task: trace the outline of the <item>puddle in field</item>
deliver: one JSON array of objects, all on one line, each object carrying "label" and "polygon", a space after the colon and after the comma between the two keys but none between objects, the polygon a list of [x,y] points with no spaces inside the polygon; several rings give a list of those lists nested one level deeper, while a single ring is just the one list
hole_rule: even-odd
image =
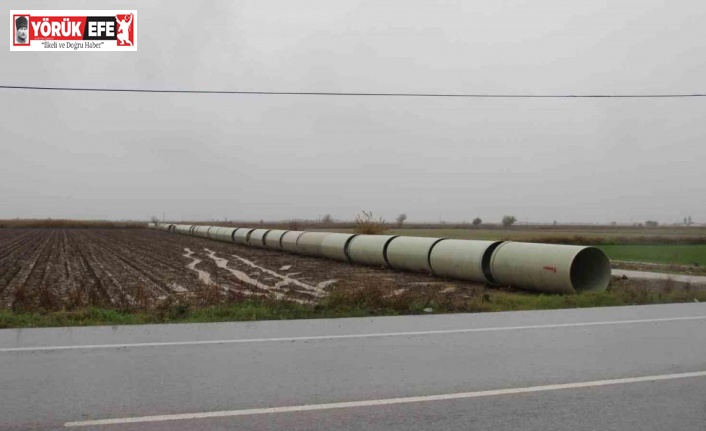
[{"label": "puddle in field", "polygon": [[338,281],[340,281],[336,279],[331,279],[333,280],[329,280],[321,282],[317,284],[317,287],[322,288],[322,289],[337,282]]},{"label": "puddle in field", "polygon": [[171,283],[170,288],[174,291],[178,293],[181,293],[188,292],[188,289],[187,289],[180,285],[174,282],[175,283]]},{"label": "puddle in field", "polygon": [[291,265],[284,265],[286,266],[282,266],[279,270],[281,271],[285,271],[290,269],[291,267]]},{"label": "puddle in field", "polygon": [[188,248],[185,248],[186,254],[182,255],[185,257],[193,259],[193,260],[187,267],[187,268],[197,272],[199,276],[199,280],[209,285],[214,284],[208,272],[194,268],[194,267],[203,260],[196,258],[191,257],[195,253]]},{"label": "puddle in field", "polygon": [[[273,281],[278,280],[275,284],[271,286],[253,278],[245,272],[228,267],[228,260],[217,256],[215,252],[208,249],[205,249],[211,259],[213,259],[217,266],[228,271],[241,281],[248,284],[273,293],[278,300],[287,297],[278,290],[283,286],[292,285],[300,287],[304,289],[309,293],[316,296],[320,296],[324,295],[323,288],[338,280],[330,280],[314,285],[310,285],[268,269],[261,267],[250,261],[236,255],[231,255],[236,259],[253,269],[259,271],[255,274],[270,276],[265,279]],[[286,298],[302,303],[310,302],[296,299]]]},{"label": "puddle in field", "polygon": [[292,298],[289,298],[283,293],[276,291],[277,286],[270,286],[252,278],[247,274],[241,271],[228,267],[228,260],[223,258],[217,257],[215,252],[208,249],[204,249],[208,254],[208,255],[215,263],[217,267],[227,270],[238,279],[243,282],[250,285],[272,293],[276,299],[288,299],[302,304],[311,302]]},{"label": "puddle in field", "polygon": [[320,283],[315,286],[304,283],[289,276],[292,274],[283,275],[271,270],[261,267],[246,259],[233,254],[232,256],[245,264],[282,280],[274,286],[277,288],[287,285],[293,285],[307,289],[311,293],[321,297],[324,293],[322,283],[329,283],[337,281],[335,280],[330,280]]}]

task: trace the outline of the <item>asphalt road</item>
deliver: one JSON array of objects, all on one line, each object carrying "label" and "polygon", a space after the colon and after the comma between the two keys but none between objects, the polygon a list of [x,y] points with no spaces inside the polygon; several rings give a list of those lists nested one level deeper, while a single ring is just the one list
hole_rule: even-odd
[{"label": "asphalt road", "polygon": [[271,430],[452,430],[481,429],[504,430],[706,430],[706,304],[667,305],[528,312],[217,324],[8,330],[0,330],[0,429],[159,430]]}]

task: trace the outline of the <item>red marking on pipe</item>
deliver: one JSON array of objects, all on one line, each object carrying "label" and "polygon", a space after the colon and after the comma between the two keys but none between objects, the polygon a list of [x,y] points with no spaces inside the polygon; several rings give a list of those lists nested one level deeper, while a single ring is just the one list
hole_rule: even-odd
[{"label": "red marking on pipe", "polygon": [[542,268],[548,271],[551,271],[555,273],[557,272],[557,268],[553,266],[545,266]]}]

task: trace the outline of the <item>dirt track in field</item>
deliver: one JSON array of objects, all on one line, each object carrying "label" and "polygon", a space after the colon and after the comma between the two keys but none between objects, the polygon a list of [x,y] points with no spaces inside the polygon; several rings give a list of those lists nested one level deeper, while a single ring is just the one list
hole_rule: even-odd
[{"label": "dirt track in field", "polygon": [[440,279],[432,276],[359,266],[321,259],[301,256],[151,230],[125,229],[0,229],[0,307],[19,310],[75,308],[90,305],[124,308],[147,306],[175,297],[208,293],[235,300],[251,296],[269,297],[313,304],[333,287],[339,285],[354,288],[380,282],[400,290],[425,288],[461,296],[476,295],[485,288],[474,284]]}]

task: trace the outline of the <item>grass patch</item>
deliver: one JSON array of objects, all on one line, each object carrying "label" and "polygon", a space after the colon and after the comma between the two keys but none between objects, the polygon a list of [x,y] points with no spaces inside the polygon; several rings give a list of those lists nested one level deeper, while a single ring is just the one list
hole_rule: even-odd
[{"label": "grass patch", "polygon": [[37,312],[13,312],[9,310],[0,310],[0,328],[59,327],[72,326],[154,324],[159,323],[192,323],[356,317],[424,314],[429,313],[486,312],[577,308],[689,302],[706,302],[706,288],[697,288],[687,284],[680,284],[670,281],[649,281],[615,280],[606,292],[589,292],[572,295],[537,294],[499,289],[481,289],[451,294],[445,293],[439,289],[422,288],[399,291],[393,286],[378,285],[361,288],[352,288],[342,285],[332,290],[330,295],[314,306],[297,304],[293,302],[264,299],[250,299],[221,304],[200,306],[196,303],[174,302],[149,310],[124,311],[94,307],[69,311]]},{"label": "grass patch", "polygon": [[706,266],[706,245],[606,245],[604,246],[599,246],[611,259],[618,260],[641,262],[648,262],[670,264]]}]

